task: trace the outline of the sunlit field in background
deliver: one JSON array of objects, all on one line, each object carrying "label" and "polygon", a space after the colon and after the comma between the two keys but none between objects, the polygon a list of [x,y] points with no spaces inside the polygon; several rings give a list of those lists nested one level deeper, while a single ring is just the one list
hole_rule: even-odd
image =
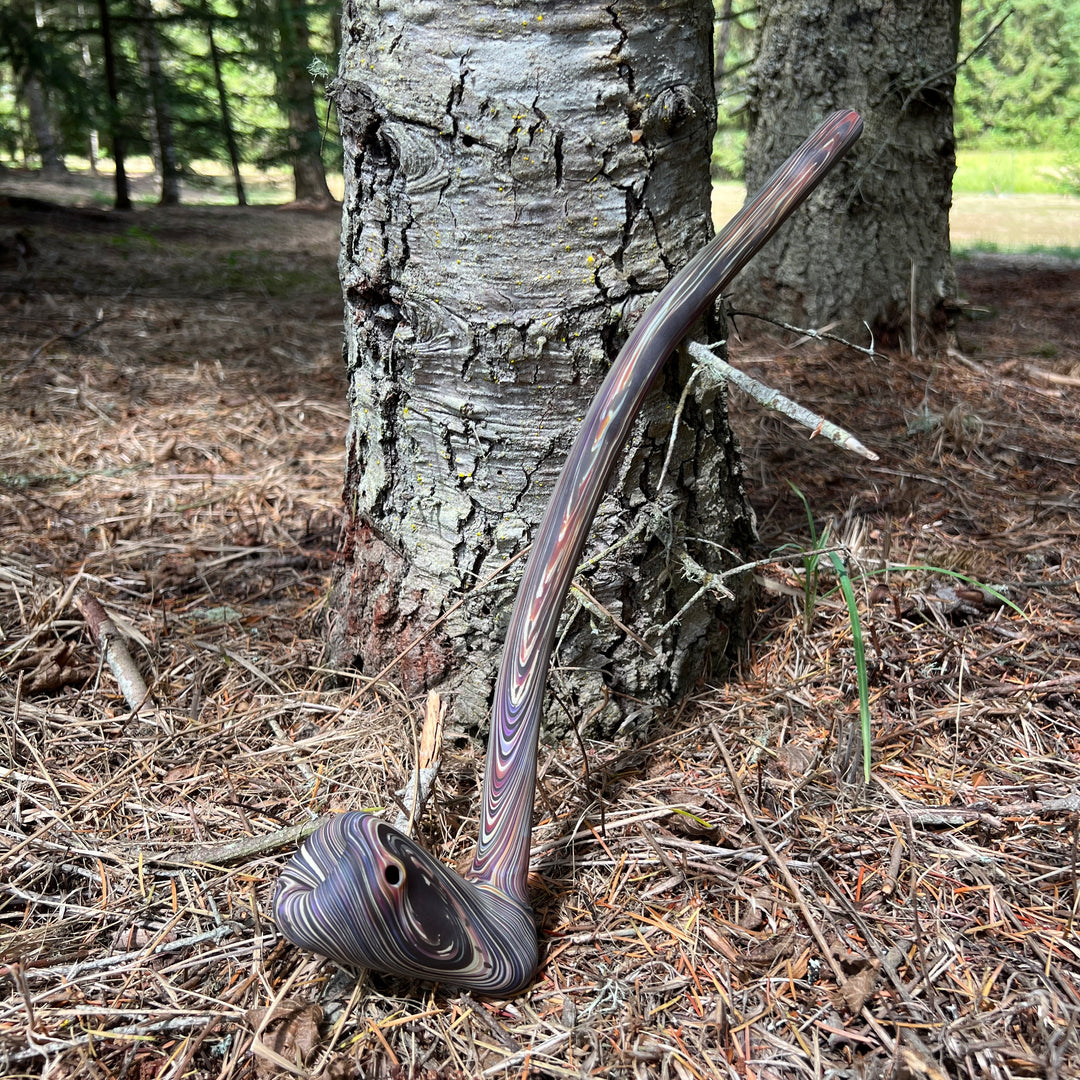
[{"label": "sunlit field in background", "polygon": [[[955,181],[951,228],[953,247],[958,250],[1028,251],[1034,249],[1080,258],[1080,196],[1061,194],[1061,184],[1056,175],[1061,156],[1048,151],[960,151]],[[59,202],[88,202],[106,208],[113,204],[112,162],[100,161],[96,175],[90,174],[87,160],[67,159],[73,176],[62,185],[71,189],[50,191],[47,196]],[[198,161],[190,164],[189,174],[181,183],[184,204],[235,205],[231,174],[218,162]],[[293,194],[291,171],[285,169],[259,170],[244,168],[243,175],[247,199],[250,205],[288,204]],[[150,158],[130,158],[127,167],[135,206],[155,204],[158,196],[158,183]],[[740,181],[718,181],[713,188],[713,218],[719,227],[741,207],[746,191]],[[343,197],[343,176],[327,173],[327,184],[336,199]]]},{"label": "sunlit field in background", "polygon": [[[959,250],[1026,251],[1035,248],[1080,258],[1080,197],[1060,193],[1060,183],[1054,176],[1061,155],[1042,151],[960,151],[954,185],[953,209],[950,217],[952,245]],[[717,226],[728,220],[742,204],[746,191],[740,182],[716,182],[713,192],[713,217]]]}]

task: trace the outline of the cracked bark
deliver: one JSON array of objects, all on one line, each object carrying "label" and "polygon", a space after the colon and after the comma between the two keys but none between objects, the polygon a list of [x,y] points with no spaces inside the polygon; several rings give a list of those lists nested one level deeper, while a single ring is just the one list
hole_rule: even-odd
[{"label": "cracked bark", "polygon": [[752,191],[822,117],[838,107],[852,107],[863,113],[864,136],[793,219],[751,263],[734,288],[737,305],[800,325],[821,326],[831,322],[864,343],[863,319],[893,341],[909,322],[912,261],[916,268],[916,316],[921,326],[937,331],[946,327],[957,294],[948,238],[955,155],[953,103],[959,27],[959,0],[766,0],[760,5],[758,51],[749,85],[746,177]]},{"label": "cracked bark", "polygon": [[[350,403],[343,558],[331,602],[330,660],[371,675],[530,540],[580,420],[634,319],[669,276],[709,238],[709,152],[714,121],[711,81],[712,7],[698,0],[612,5],[567,0],[527,11],[508,5],[383,4],[346,0],[341,72],[334,88],[345,143],[346,175],[341,273],[346,306],[346,357]],[[639,515],[660,504],[659,527],[601,561],[584,576],[590,594],[657,650],[652,657],[613,624],[568,600],[550,684],[575,716],[606,700],[602,726],[686,692],[741,634],[749,597],[743,586],[734,605],[707,599],[661,638],[656,632],[698,588],[682,576],[673,547],[685,544],[713,570],[732,565],[753,538],[735,444],[719,397],[689,403],[663,493],[656,490],[683,374],[672,361],[652,393],[594,524],[591,553],[623,539]],[[483,726],[520,565],[472,597],[402,663],[397,676],[413,694],[437,683],[453,694],[459,721]],[[565,726],[564,710],[548,708],[548,725]]]}]

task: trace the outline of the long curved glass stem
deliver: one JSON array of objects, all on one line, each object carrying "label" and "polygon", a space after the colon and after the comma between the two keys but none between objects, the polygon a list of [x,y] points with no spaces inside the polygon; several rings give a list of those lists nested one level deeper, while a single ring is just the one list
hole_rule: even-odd
[{"label": "long curved glass stem", "polygon": [[859,136],[863,123],[856,112],[845,110],[831,115],[708,245],[671,279],[644,315],[620,353],[588,411],[537,532],[511,616],[495,691],[476,854],[466,880],[455,875],[407,837],[370,815],[355,813],[333,816],[310,837],[282,873],[273,904],[278,925],[290,940],[341,962],[445,982],[491,994],[510,994],[531,980],[537,961],[537,938],[526,887],[542,701],[560,610],[606,483],[648,388],[670,353],[708,305],[773,234]]}]

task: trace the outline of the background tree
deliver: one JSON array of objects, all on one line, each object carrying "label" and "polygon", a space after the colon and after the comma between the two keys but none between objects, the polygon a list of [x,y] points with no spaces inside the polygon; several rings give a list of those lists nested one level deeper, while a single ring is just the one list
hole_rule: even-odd
[{"label": "background tree", "polygon": [[214,17],[208,0],[200,0],[199,12],[205,31],[209,57],[221,121],[221,129],[229,159],[238,205],[247,206],[247,199],[241,172],[241,154],[233,117],[233,111],[225,80],[222,54],[215,35]]},{"label": "background tree", "polygon": [[22,85],[22,92],[26,100],[30,122],[41,161],[43,173],[63,174],[67,171],[55,136],[43,85],[37,73],[30,68],[23,72]]},{"label": "background tree", "polygon": [[[518,575],[510,572],[474,593],[528,543],[582,415],[636,314],[668,277],[705,243],[711,232],[708,161],[715,114],[711,80],[712,6],[699,1],[611,6],[595,0],[544,6],[543,10],[402,3],[390,13],[373,2],[346,0],[346,44],[336,91],[347,154],[343,268],[351,419],[347,456],[345,561],[333,594],[332,662],[375,674],[418,634],[432,632],[401,666],[409,689],[452,678],[460,714],[478,721],[483,716]],[[668,622],[698,587],[677,569],[680,549],[713,568],[736,563],[753,536],[722,399],[689,400],[662,487],[661,472],[682,379],[671,364],[646,408],[594,526],[592,553],[609,552],[586,576],[559,640],[554,692],[579,715],[609,699],[598,677],[626,712],[684,690],[741,630],[746,595],[722,607],[710,596],[676,623]]]},{"label": "background tree", "polygon": [[[80,50],[79,76],[81,89],[84,97],[88,92],[93,80],[95,51],[91,48],[90,35],[82,34],[79,44]],[[87,131],[76,134],[73,140],[73,146],[85,146],[90,172],[96,176],[98,159],[100,155],[100,133],[90,122]],[[75,7],[77,18],[81,26],[87,22],[87,5],[81,0],[77,0]]]},{"label": "background tree", "polygon": [[138,49],[148,97],[148,119],[154,158],[161,181],[160,201],[162,205],[178,205],[180,201],[180,171],[173,124],[170,88],[163,68],[160,41],[153,9],[149,0],[134,0],[135,11],[139,21],[137,36]]},{"label": "background tree", "polygon": [[65,174],[62,144],[55,119],[69,108],[78,79],[70,60],[53,35],[54,28],[49,26],[40,7],[28,0],[16,0],[0,10],[0,63],[6,63],[11,69],[14,85],[24,101],[32,139],[44,173]]},{"label": "background tree", "polygon": [[322,203],[329,199],[322,159],[337,163],[339,151],[335,127],[326,125],[327,108],[306,70],[313,58],[330,55],[338,38],[336,6],[299,0],[174,0],[151,4],[144,0],[57,0],[42,10],[30,0],[0,6],[0,153],[60,169],[65,146],[80,157],[93,142],[97,128],[117,135],[124,156],[151,153],[162,179],[162,200],[177,201],[181,176],[191,183],[205,182],[191,167],[193,160],[229,161],[240,197],[239,166],[244,160],[264,167],[279,164],[295,165],[297,196]]},{"label": "background tree", "polygon": [[897,0],[884,12],[880,3],[863,0],[763,0],[759,10],[757,55],[747,91],[746,183],[751,190],[786,156],[815,121],[838,106],[851,106],[863,113],[866,127],[862,140],[810,201],[809,207],[753,261],[736,288],[737,304],[803,325],[817,326],[838,321],[853,333],[864,320],[877,329],[895,332],[908,325],[913,281],[915,313],[921,325],[942,328],[955,294],[948,223],[955,158],[953,99],[959,28],[959,0]]},{"label": "background tree", "polygon": [[126,137],[124,131],[124,123],[121,113],[118,69],[115,42],[112,30],[112,19],[110,9],[110,0],[98,0],[103,57],[109,105],[108,114],[109,121],[108,125],[115,168],[115,190],[114,205],[117,210],[131,210],[130,190],[126,174]]},{"label": "background tree", "polygon": [[957,71],[957,136],[970,142],[1012,148],[1051,145],[1080,149],[1080,0],[1014,0],[1008,6],[986,0],[966,0],[963,6],[962,30],[966,48],[984,43]]},{"label": "background tree", "polygon": [[322,135],[316,108],[313,82],[308,70],[311,54],[308,16],[304,0],[277,0],[277,33],[279,44],[278,71],[279,96],[282,108],[288,120],[288,157],[293,171],[295,200],[303,202],[326,203],[333,199],[327,186],[321,152]]}]

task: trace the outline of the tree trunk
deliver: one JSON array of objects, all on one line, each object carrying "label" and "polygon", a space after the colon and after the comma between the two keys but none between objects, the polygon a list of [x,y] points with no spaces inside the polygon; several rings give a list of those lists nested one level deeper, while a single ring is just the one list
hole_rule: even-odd
[{"label": "tree trunk", "polygon": [[[30,128],[44,175],[62,176],[67,173],[49,104],[50,87],[47,57],[30,44],[31,37],[41,40],[47,37],[45,14],[40,4],[34,0],[15,0],[11,3],[10,30],[15,40],[9,54],[14,63],[17,88],[26,104]],[[27,35],[26,40],[20,40],[23,34]]]},{"label": "tree trunk", "polygon": [[202,0],[201,12],[206,32],[217,94],[223,134],[230,162],[238,205],[247,206],[246,196],[241,173],[241,163],[238,143],[236,137],[228,95],[223,75],[220,52],[215,37],[213,21],[213,13],[207,0]]},{"label": "tree trunk", "polygon": [[[709,155],[715,117],[711,78],[712,5],[700,0],[615,5],[575,0],[534,9],[402,2],[389,15],[374,2],[345,0],[346,45],[335,91],[345,146],[346,186],[342,263],[351,421],[348,444],[344,562],[333,593],[330,638],[332,663],[375,675],[421,633],[429,635],[405,656],[395,674],[411,693],[440,682],[454,689],[459,717],[479,724],[485,713],[520,568],[498,571],[529,543],[583,414],[634,319],[669,278],[710,236]],[[677,568],[681,549],[712,569],[736,565],[753,536],[734,443],[721,399],[688,400],[662,490],[658,486],[685,369],[671,362],[647,403],[594,525],[589,555],[606,555],[579,578],[593,600],[571,593],[557,647],[553,685],[558,699],[576,718],[608,702],[604,723],[682,693],[741,636],[748,591],[725,605],[706,595],[676,623],[666,625],[698,588]]]},{"label": "tree trunk", "polygon": [[279,94],[287,118],[289,155],[294,175],[295,201],[322,204],[334,201],[325,180],[325,172],[321,156],[321,133],[315,103],[313,84],[306,67],[310,59],[309,33],[303,0],[278,0],[280,49]]},{"label": "tree trunk", "polygon": [[36,73],[29,71],[24,74],[22,82],[22,90],[27,106],[31,128],[41,161],[42,171],[47,175],[65,175],[67,170],[59,151],[47,105],[45,93],[41,82]]},{"label": "tree trunk", "polygon": [[148,0],[138,0],[135,7],[139,17],[138,45],[140,60],[147,83],[149,98],[151,139],[155,161],[161,180],[160,205],[175,206],[180,204],[180,172],[173,130],[172,115],[166,79],[162,66],[160,45],[153,8]]},{"label": "tree trunk", "polygon": [[114,207],[118,210],[128,210],[132,208],[130,193],[125,167],[125,142],[122,131],[122,119],[120,111],[118,79],[109,5],[109,0],[97,0],[101,25],[103,55],[109,101],[109,123],[115,169],[115,192]]},{"label": "tree trunk", "polygon": [[797,144],[805,132],[835,107],[852,107],[864,114],[863,139],[794,219],[749,266],[735,292],[737,305],[812,328],[839,321],[848,333],[859,333],[862,321],[893,336],[909,326],[913,264],[916,318],[921,326],[937,330],[945,327],[956,289],[950,254],[949,215],[954,168],[953,99],[959,28],[959,0],[764,0],[760,8],[758,54],[750,84],[746,154],[746,184],[751,191]]},{"label": "tree trunk", "polygon": [[[89,168],[92,175],[98,175],[97,162],[100,155],[99,133],[96,128],[90,130],[87,149]],[[81,73],[85,80],[91,78],[93,71],[93,61],[88,37],[82,37],[81,42],[81,54],[82,60]],[[80,23],[84,22],[87,17],[87,11],[81,2],[75,6]]]}]

